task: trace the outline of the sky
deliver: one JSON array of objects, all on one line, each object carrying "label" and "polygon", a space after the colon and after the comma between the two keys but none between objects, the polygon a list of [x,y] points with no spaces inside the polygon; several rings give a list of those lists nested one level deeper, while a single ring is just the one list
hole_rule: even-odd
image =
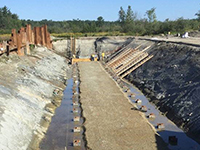
[{"label": "sky", "polygon": [[27,19],[39,21],[44,19],[56,21],[71,20],[75,19],[84,20],[97,20],[98,16],[102,16],[105,21],[114,21],[118,20],[118,13],[121,7],[126,11],[129,5],[132,7],[133,12],[137,13],[139,18],[146,18],[145,14],[147,10],[149,10],[154,7],[156,8],[156,12],[157,20],[162,21],[168,18],[171,20],[175,20],[181,17],[185,19],[191,19],[196,18],[195,14],[200,10],[200,0],[30,0],[0,0],[0,7],[7,6],[12,13],[16,13],[20,19]]}]

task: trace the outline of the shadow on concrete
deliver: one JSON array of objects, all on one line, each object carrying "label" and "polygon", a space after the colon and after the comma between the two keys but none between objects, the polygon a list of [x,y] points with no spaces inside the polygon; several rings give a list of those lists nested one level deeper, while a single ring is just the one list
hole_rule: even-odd
[{"label": "shadow on concrete", "polygon": [[195,141],[187,136],[184,132],[179,132],[171,131],[163,130],[165,131],[160,131],[157,133],[161,136],[155,135],[156,139],[157,149],[160,150],[179,150],[177,149],[184,150],[198,150],[200,149],[200,145]]},{"label": "shadow on concrete", "polygon": [[167,147],[168,145],[168,144],[164,142],[164,141],[160,136],[156,135],[155,135],[157,147],[158,150],[171,150]]}]

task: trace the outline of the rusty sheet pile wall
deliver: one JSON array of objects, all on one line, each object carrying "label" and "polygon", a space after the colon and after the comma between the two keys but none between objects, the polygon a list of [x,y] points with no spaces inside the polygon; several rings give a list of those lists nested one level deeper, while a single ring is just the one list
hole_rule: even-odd
[{"label": "rusty sheet pile wall", "polygon": [[47,30],[47,25],[45,25],[41,27],[34,27],[32,31],[31,26],[31,25],[28,24],[25,28],[23,27],[17,32],[16,33],[16,29],[12,29],[12,32],[10,40],[6,42],[0,43],[0,54],[7,52],[7,54],[8,56],[10,51],[16,51],[17,49],[17,53],[19,56],[23,56],[26,52],[26,54],[30,54],[30,50],[29,45],[31,44],[40,46],[44,46],[48,48],[48,49],[52,49],[52,42],[50,37],[50,33]]}]

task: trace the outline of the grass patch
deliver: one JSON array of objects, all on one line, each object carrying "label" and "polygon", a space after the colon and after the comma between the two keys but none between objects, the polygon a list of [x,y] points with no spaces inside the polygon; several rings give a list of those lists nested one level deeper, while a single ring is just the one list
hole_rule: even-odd
[{"label": "grass patch", "polygon": [[4,41],[8,41],[10,38],[10,34],[0,34],[0,42]]},{"label": "grass patch", "polygon": [[115,32],[93,32],[95,33],[91,32],[89,33],[51,33],[52,36],[62,38],[67,38],[69,39],[71,37],[88,37],[103,36],[126,36],[126,35],[125,33]]}]

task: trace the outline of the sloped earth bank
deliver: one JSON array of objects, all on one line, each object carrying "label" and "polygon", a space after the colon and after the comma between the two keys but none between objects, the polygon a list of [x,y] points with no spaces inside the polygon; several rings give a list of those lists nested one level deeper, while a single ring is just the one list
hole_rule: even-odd
[{"label": "sloped earth bank", "polygon": [[4,55],[0,57],[0,66],[1,70],[0,75],[0,150],[22,150],[31,149],[35,149],[40,139],[42,139],[45,133],[50,122],[55,109],[59,104],[62,97],[62,92],[65,87],[64,83],[67,78],[68,73],[70,69],[67,64],[68,64],[65,58],[55,53],[57,49],[53,52],[45,48],[39,47],[33,50],[29,56],[18,57],[16,54],[12,54],[8,57]]},{"label": "sloped earth bank", "polygon": [[200,143],[200,79],[200,48],[178,44],[172,44],[163,42],[158,44],[151,49],[150,53],[154,54],[154,57],[139,68],[127,76],[126,78],[140,89],[144,93],[148,96],[150,101],[156,104],[160,110],[166,114],[169,118],[179,126],[185,130],[188,134],[190,136]]}]

